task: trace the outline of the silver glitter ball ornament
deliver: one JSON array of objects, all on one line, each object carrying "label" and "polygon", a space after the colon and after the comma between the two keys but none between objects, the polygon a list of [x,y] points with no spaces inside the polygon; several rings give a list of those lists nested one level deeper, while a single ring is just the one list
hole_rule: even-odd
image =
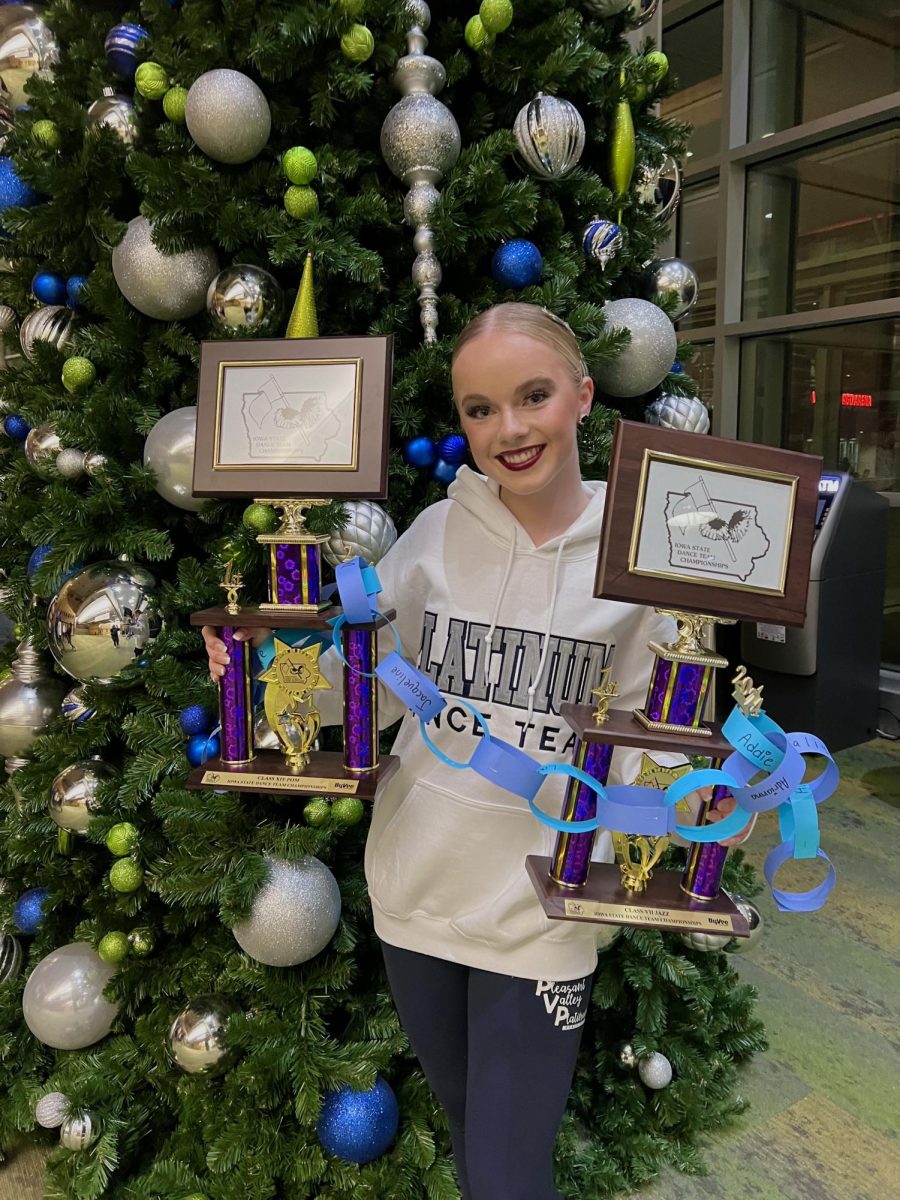
[{"label": "silver glitter ball ornament", "polygon": [[280,331],[284,306],[282,289],[273,275],[258,266],[236,263],[218,273],[209,286],[206,300],[207,310],[214,320],[217,332],[235,334],[241,337],[254,336],[277,336]]},{"label": "silver glitter ball ornament", "polygon": [[753,902],[743,897],[736,895],[732,897],[739,910],[748,922],[750,929],[750,937],[732,939],[728,947],[728,953],[744,953],[754,948],[761,940],[763,935],[764,923],[762,915]]},{"label": "silver glitter ball ornament", "polygon": [[117,92],[113,87],[105,87],[101,97],[90,105],[87,111],[87,121],[90,128],[108,127],[113,130],[126,146],[133,146],[139,138],[139,128],[132,99],[128,96]]},{"label": "silver glitter ball ornament", "polygon": [[24,5],[10,6],[3,13],[0,22],[0,86],[13,110],[30,102],[25,92],[25,84],[34,76],[45,78],[49,76],[59,57],[59,49],[55,36],[35,10]]},{"label": "silver glitter ball ornament", "polygon": [[650,21],[656,13],[659,5],[659,0],[630,0],[628,7],[628,24],[634,29],[642,27]]},{"label": "silver glitter ball ornament", "polygon": [[21,970],[23,959],[23,953],[21,945],[17,938],[8,933],[0,932],[0,986],[16,978]]},{"label": "silver glitter ball ornament", "polygon": [[422,183],[410,190],[404,198],[403,205],[404,216],[408,224],[414,227],[428,225],[433,215],[440,198],[439,190],[433,184]]},{"label": "silver glitter ball ornament", "polygon": [[228,68],[219,68],[201,75],[189,88],[185,110],[185,119],[189,133],[199,148],[209,157],[221,163],[240,164],[255,158],[267,144],[271,128],[271,114],[265,95],[255,82],[242,73]]},{"label": "silver glitter ball ornament", "polygon": [[86,453],[84,457],[84,470],[90,476],[95,476],[102,472],[107,462],[107,457],[98,451]]},{"label": "silver glitter ball ornament", "polygon": [[673,215],[680,201],[682,188],[682,175],[680,166],[672,156],[666,155],[661,166],[654,168],[643,166],[639,167],[635,176],[637,197],[640,202],[654,206],[656,218],[661,222],[665,222]]},{"label": "silver glitter ball ornament", "polygon": [[59,666],[68,674],[81,682],[111,685],[124,668],[136,662],[156,639],[164,625],[159,610],[156,580],[150,572],[138,565],[117,560],[95,564],[83,569],[63,583],[48,609],[48,635],[51,652]]},{"label": "silver glitter ball ornament", "polygon": [[19,332],[19,339],[22,351],[29,360],[33,360],[35,344],[39,341],[60,350],[68,341],[73,321],[73,311],[64,305],[47,305],[29,314],[22,321]]},{"label": "silver glitter ball ornament", "polygon": [[52,1092],[44,1095],[37,1101],[34,1111],[35,1120],[41,1126],[48,1129],[59,1128],[67,1118],[70,1106],[68,1097],[60,1092]]},{"label": "silver glitter ball ornament", "polygon": [[24,454],[30,465],[40,474],[47,476],[51,475],[54,464],[61,447],[61,441],[52,424],[44,423],[32,428],[26,438],[24,446]]},{"label": "silver glitter ball ornament", "polygon": [[538,177],[546,179],[561,179],[577,165],[583,152],[585,143],[585,128],[583,119],[574,104],[564,99],[540,93],[520,110],[514,122],[514,133],[520,155],[531,172]]},{"label": "silver glitter ball ornament", "polygon": [[18,645],[11,675],[0,683],[0,757],[17,758],[25,754],[35,738],[44,731],[49,723],[58,713],[65,685],[48,671],[30,641],[26,640]]},{"label": "silver glitter ball ornament", "polygon": [[660,383],[668,373],[677,351],[677,339],[673,325],[664,312],[655,305],[639,298],[626,298],[606,303],[603,310],[608,331],[626,329],[630,332],[630,341],[611,359],[599,364],[595,372],[596,384],[606,393],[615,397],[634,397],[650,391]]},{"label": "silver glitter ball ornament", "polygon": [[723,949],[731,939],[728,935],[709,934],[701,931],[690,931],[679,934],[680,940],[687,948],[703,952],[715,952]]},{"label": "silver glitter ball ornament", "polygon": [[710,417],[706,407],[698,398],[663,395],[649,405],[645,411],[644,418],[647,423],[670,429],[703,434],[708,433],[710,428]]},{"label": "silver glitter ball ornament", "polygon": [[240,947],[256,961],[273,966],[290,966],[304,962],[318,954],[329,942],[337,929],[341,912],[341,896],[337,881],[327,866],[314,857],[306,856],[293,863],[273,858],[269,860],[270,870],[268,881],[256,896],[248,919],[236,925],[232,931]]},{"label": "silver glitter ball ornament", "polygon": [[48,808],[50,817],[60,828],[73,833],[83,833],[87,830],[94,815],[100,808],[98,791],[102,784],[110,782],[116,778],[117,773],[110,765],[95,759],[72,764],[57,775],[51,786]]},{"label": "silver glitter ball ornament", "polygon": [[665,1088],[672,1081],[673,1073],[671,1064],[665,1056],[657,1051],[642,1059],[638,1062],[638,1073],[645,1086],[655,1090]]},{"label": "silver glitter ball ornament", "polygon": [[60,451],[55,460],[55,467],[58,474],[64,478],[74,480],[79,478],[85,473],[85,456],[84,452],[75,448],[67,448]]},{"label": "silver glitter ball ornament", "polygon": [[99,1130],[96,1120],[86,1111],[67,1117],[60,1127],[60,1145],[67,1149],[75,1151],[83,1151],[89,1148],[96,1142],[99,1136]]},{"label": "silver glitter ball ornament", "polygon": [[236,1061],[238,1051],[226,1045],[225,1028],[229,1017],[238,1011],[238,1006],[228,998],[216,995],[203,995],[195,998],[180,1012],[171,1025],[168,1036],[169,1052],[176,1065],[188,1074],[214,1075],[224,1071]]},{"label": "silver glitter ball ornament", "polygon": [[461,138],[459,128],[453,114],[439,99],[427,92],[415,92],[403,97],[387,114],[381,130],[381,152],[389,168],[400,180],[408,185],[421,181],[434,184],[457,162],[461,147]]},{"label": "silver glitter ball ornament", "polygon": [[219,270],[215,252],[211,247],[197,248],[169,255],[161,252],[152,242],[152,226],[145,217],[136,217],[129,223],[124,237],[112,252],[112,269],[117,284],[128,302],[139,311],[152,318],[168,321],[189,318],[204,309],[208,286]]},{"label": "silver glitter ball ornament", "polygon": [[696,303],[699,293],[699,281],[692,267],[681,259],[675,258],[653,260],[643,268],[639,280],[639,290],[643,298],[660,304],[664,299],[674,302],[674,307],[668,314],[672,322],[677,322],[689,313]]},{"label": "silver glitter ball ornament", "polygon": [[394,522],[381,506],[370,500],[346,501],[344,506],[348,519],[343,531],[332,536],[323,547],[323,554],[330,565],[335,566],[359,555],[372,566],[382,558],[396,541],[398,536]]}]

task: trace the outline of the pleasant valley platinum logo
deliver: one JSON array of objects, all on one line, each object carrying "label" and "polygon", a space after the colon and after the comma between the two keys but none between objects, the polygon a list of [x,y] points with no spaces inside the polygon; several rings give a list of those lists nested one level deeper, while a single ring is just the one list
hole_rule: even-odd
[{"label": "pleasant valley platinum logo", "polygon": [[670,566],[697,573],[732,577],[744,583],[752,576],[758,561],[765,558],[771,548],[771,542],[760,522],[756,504],[712,496],[703,474],[681,491],[667,491],[664,512],[669,547],[668,559]]},{"label": "pleasant valley platinum logo", "polygon": [[546,1014],[552,1018],[555,1027],[565,1031],[573,1031],[582,1027],[586,1019],[587,1011],[587,984],[585,979],[566,982],[555,982],[543,980],[536,981],[535,996],[542,1000]]}]

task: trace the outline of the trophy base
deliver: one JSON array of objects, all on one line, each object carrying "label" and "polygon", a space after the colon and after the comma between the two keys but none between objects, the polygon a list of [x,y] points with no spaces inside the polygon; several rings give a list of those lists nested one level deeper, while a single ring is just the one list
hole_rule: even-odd
[{"label": "trophy base", "polygon": [[244,792],[263,792],[276,795],[313,796],[335,797],[351,795],[365,801],[373,800],[378,786],[392,776],[399,766],[399,758],[392,755],[382,756],[377,769],[363,775],[350,773],[344,765],[342,752],[312,751],[307,769],[295,774],[278,751],[259,751],[254,760],[242,767],[225,766],[219,758],[212,758],[190,772],[186,786],[190,790],[218,790]]},{"label": "trophy base", "polygon": [[[214,607],[192,613],[190,619],[191,626],[210,625],[214,627],[285,628],[299,628],[330,632],[332,628],[330,622],[344,611],[340,606],[330,605],[320,612],[316,610],[305,612],[295,605],[280,608],[263,605],[244,605],[237,614],[230,614],[224,606]],[[395,609],[389,609],[370,623],[354,625],[353,629],[378,629],[387,624],[396,614]],[[279,619],[274,621],[276,614]]]},{"label": "trophy base", "polygon": [[711,737],[713,732],[711,728],[702,723],[695,726],[688,726],[654,720],[647,716],[643,710],[635,709],[632,714],[645,728],[652,731],[670,734],[683,735],[690,737]]},{"label": "trophy base", "polygon": [[293,614],[314,615],[327,611],[331,612],[334,607],[328,600],[317,604],[307,604],[303,603],[291,604],[283,604],[272,602],[263,602],[258,605],[261,612],[272,614]]},{"label": "trophy base", "polygon": [[631,893],[622,886],[620,869],[617,864],[592,863],[585,884],[576,891],[553,881],[549,876],[552,865],[551,857],[527,856],[526,861],[527,870],[547,916],[552,919],[568,920],[657,929],[674,932],[700,932],[738,937],[750,937],[749,924],[732,899],[723,891],[713,899],[701,901],[685,894],[681,889],[681,873],[676,871],[655,871],[647,892]]}]

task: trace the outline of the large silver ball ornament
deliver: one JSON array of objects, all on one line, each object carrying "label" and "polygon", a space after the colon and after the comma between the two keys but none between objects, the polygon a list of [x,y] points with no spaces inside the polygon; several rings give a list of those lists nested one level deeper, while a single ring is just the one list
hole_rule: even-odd
[{"label": "large silver ball ornament", "polygon": [[388,113],[382,126],[380,140],[382,155],[391,171],[408,186],[417,182],[438,183],[446,172],[455,165],[461,150],[461,137],[458,125],[452,113],[438,98],[426,92],[415,92],[403,97]]},{"label": "large silver ball ornament", "polygon": [[51,786],[48,808],[50,817],[60,828],[75,833],[82,833],[87,830],[94,815],[100,808],[98,792],[102,784],[110,782],[116,778],[117,772],[108,764],[95,759],[72,764],[57,775]]},{"label": "large silver ball ornament", "polygon": [[689,313],[696,303],[699,295],[699,282],[696,274],[691,266],[677,257],[651,261],[642,270],[639,280],[639,289],[642,297],[656,303],[671,300],[675,305],[668,314],[672,322],[677,322]]},{"label": "large silver ball ornament", "polygon": [[69,338],[73,321],[73,311],[64,305],[49,305],[38,309],[27,315],[20,324],[19,339],[22,351],[29,360],[33,360],[35,344],[41,342],[60,350],[66,344]]},{"label": "large silver ball ornament", "polygon": [[626,298],[606,303],[603,310],[608,331],[626,329],[631,333],[630,341],[611,359],[598,365],[594,377],[601,390],[614,397],[634,397],[647,392],[659,385],[668,373],[677,351],[677,340],[673,324],[661,309],[645,300],[634,298]]},{"label": "large silver ball ornament", "polygon": [[764,927],[763,916],[753,902],[743,897],[736,895],[732,897],[738,909],[748,922],[750,929],[750,937],[732,939],[728,947],[728,953],[744,953],[754,948],[762,939]]},{"label": "large silver ball ornament", "polygon": [[29,103],[24,86],[33,76],[48,77],[59,58],[59,49],[54,35],[35,10],[23,5],[11,6],[4,12],[0,25],[0,86],[14,109]]},{"label": "large silver ball ornament", "polygon": [[62,1124],[60,1128],[60,1145],[69,1150],[80,1151],[87,1149],[96,1142],[99,1136],[99,1129],[97,1123],[88,1112],[82,1112],[68,1117]]},{"label": "large silver ball ornament", "polygon": [[642,203],[653,205],[657,219],[662,222],[667,221],[674,213],[680,201],[682,188],[682,176],[680,166],[672,156],[666,155],[660,167],[654,168],[640,166],[635,174],[637,199]]},{"label": "large silver ball ornament", "polygon": [[330,565],[335,566],[358,555],[371,565],[375,565],[387,552],[396,541],[398,536],[396,528],[390,516],[377,503],[368,500],[346,501],[344,506],[348,517],[347,523],[342,531],[332,536],[323,547],[323,554]]},{"label": "large silver ball ornament", "polygon": [[226,1047],[225,1028],[229,1017],[238,1011],[238,1007],[232,1000],[216,995],[203,995],[194,999],[180,1012],[171,1025],[168,1036],[169,1052],[175,1064],[188,1074],[214,1075],[225,1070],[233,1064],[237,1056],[237,1050]]},{"label": "large silver ball ornament", "polygon": [[61,446],[61,441],[53,425],[48,422],[32,428],[27,435],[24,446],[25,457],[29,463],[38,473],[49,477],[53,472],[53,467]]},{"label": "large silver ball ornament", "polygon": [[647,1057],[639,1060],[638,1065],[638,1073],[645,1086],[657,1090],[664,1088],[671,1082],[673,1075],[671,1063],[664,1054],[655,1052]]},{"label": "large silver ball ornament", "polygon": [[30,1031],[43,1044],[56,1049],[80,1049],[94,1044],[109,1033],[119,1008],[104,998],[103,992],[115,969],[102,961],[94,948],[87,943],[73,943],[54,950],[37,964],[30,974],[23,993],[23,1015]]},{"label": "large silver ball ornament", "polygon": [[337,882],[327,866],[314,857],[307,856],[293,863],[271,858],[269,879],[254,900],[249,918],[232,928],[235,938],[242,949],[256,961],[272,966],[292,966],[306,961],[324,949],[336,931],[341,915],[341,897]]},{"label": "large silver ball ornament", "polygon": [[164,624],[158,608],[157,584],[153,575],[141,566],[121,561],[110,561],[89,566],[66,580],[50,604],[48,612],[48,635],[51,652],[59,666],[68,674],[81,682],[111,685],[125,668],[139,659],[160,633]]},{"label": "large silver ball ornament", "polygon": [[44,1128],[59,1128],[66,1119],[70,1106],[68,1097],[60,1092],[50,1092],[41,1097],[35,1105],[34,1114],[36,1122]]},{"label": "large silver ball ornament", "polygon": [[104,87],[101,98],[92,102],[87,111],[87,121],[90,128],[96,129],[106,127],[111,128],[126,146],[133,146],[139,138],[139,129],[132,100],[129,96],[119,93],[113,87]]},{"label": "large silver ball ornament", "polygon": [[17,758],[25,754],[36,737],[44,731],[49,723],[58,713],[61,700],[65,691],[65,684],[45,669],[44,663],[28,640],[19,645],[10,676],[0,682],[0,757]]},{"label": "large silver ball ornament", "polygon": [[218,273],[209,286],[206,300],[207,310],[213,318],[218,332],[233,333],[241,337],[254,336],[275,336],[279,333],[284,305],[282,290],[274,276],[262,268],[248,264],[237,263]]},{"label": "large silver ball ornament", "polygon": [[148,435],[144,445],[143,465],[155,473],[155,490],[172,505],[186,511],[199,511],[206,502],[204,498],[193,495],[192,485],[196,432],[197,410],[195,406],[186,406],[167,413],[158,420]]},{"label": "large silver ball ornament", "polygon": [[209,157],[221,163],[240,164],[255,158],[266,145],[271,129],[271,113],[264,93],[247,75],[229,68],[219,68],[201,75],[190,87],[186,101],[185,118],[188,130],[198,147]]},{"label": "large silver ball ornament", "polygon": [[574,104],[564,99],[540,93],[520,110],[514,122],[514,133],[520,155],[533,174],[544,179],[561,179],[577,165],[583,152],[585,143],[585,128],[583,119]]},{"label": "large silver ball ornament", "polygon": [[23,960],[23,952],[20,942],[11,934],[0,932],[0,986],[16,978],[20,972]]},{"label": "large silver ball ornament", "polygon": [[710,428],[710,416],[707,408],[698,398],[663,395],[651,403],[645,411],[644,418],[647,423],[670,429],[703,434],[708,433]]},{"label": "large silver ball ornament", "polygon": [[126,300],[139,311],[152,318],[167,321],[189,318],[203,309],[209,284],[219,270],[215,251],[210,247],[197,248],[169,255],[161,252],[152,242],[152,226],[145,217],[137,217],[129,222],[125,235],[112,252],[112,267],[115,280]]}]

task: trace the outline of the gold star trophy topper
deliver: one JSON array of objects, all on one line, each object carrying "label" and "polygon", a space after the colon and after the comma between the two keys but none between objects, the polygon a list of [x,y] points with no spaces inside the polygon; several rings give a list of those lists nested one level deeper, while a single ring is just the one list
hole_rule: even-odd
[{"label": "gold star trophy topper", "polygon": [[617,681],[610,681],[612,666],[601,669],[599,686],[590,693],[598,699],[597,706],[592,715],[596,725],[603,725],[608,719],[609,701],[619,696]]},{"label": "gold star trophy topper", "polygon": [[238,599],[238,593],[243,584],[242,574],[233,574],[233,561],[229,561],[225,567],[225,575],[219,586],[226,590],[226,611],[231,615],[237,615],[241,611]]},{"label": "gold star trophy topper", "polygon": [[[691,771],[690,762],[675,766],[665,766],[657,762],[649,754],[642,752],[637,775],[632,783],[638,786],[651,787],[660,790],[666,790],[672,782]],[[676,810],[683,813],[690,814],[690,807],[685,796],[675,804]]]},{"label": "gold star trophy topper", "polygon": [[294,647],[275,639],[276,654],[270,666],[257,678],[265,685],[264,708],[271,727],[279,738],[285,758],[293,772],[298,773],[308,765],[311,749],[321,726],[321,717],[311,700],[312,691],[320,689],[330,689],[331,685],[321,672],[319,666],[320,642],[303,648]]},{"label": "gold star trophy topper", "polygon": [[757,717],[762,710],[762,697],[763,685],[754,686],[751,678],[743,665],[739,665],[732,681],[734,689],[732,694],[739,708],[746,716]]}]

